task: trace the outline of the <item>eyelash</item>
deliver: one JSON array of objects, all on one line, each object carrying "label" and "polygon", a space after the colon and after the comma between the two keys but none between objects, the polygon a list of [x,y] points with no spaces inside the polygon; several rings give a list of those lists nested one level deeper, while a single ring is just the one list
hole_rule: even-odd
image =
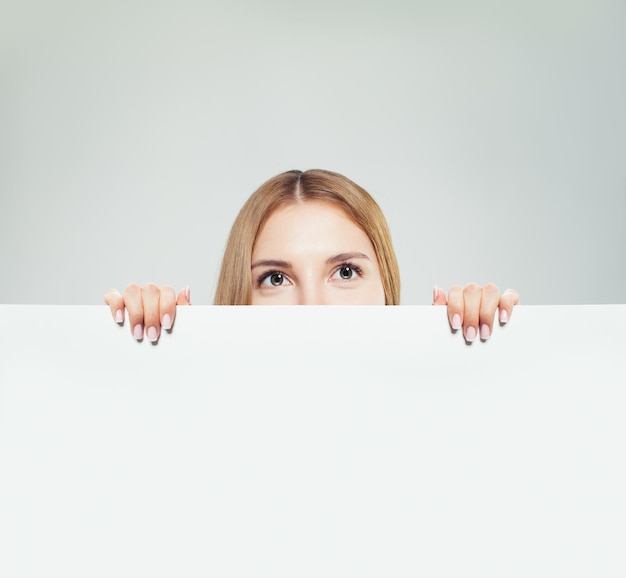
[{"label": "eyelash", "polygon": [[[331,277],[337,273],[340,270],[344,268],[349,268],[353,270],[359,278],[364,274],[361,268],[353,263],[349,262],[342,263],[333,270]],[[278,270],[269,270],[260,275],[257,279],[257,287],[262,287],[264,281],[273,275],[277,274],[281,275],[285,278],[288,278],[282,271]],[[350,281],[350,279],[344,281]]]}]

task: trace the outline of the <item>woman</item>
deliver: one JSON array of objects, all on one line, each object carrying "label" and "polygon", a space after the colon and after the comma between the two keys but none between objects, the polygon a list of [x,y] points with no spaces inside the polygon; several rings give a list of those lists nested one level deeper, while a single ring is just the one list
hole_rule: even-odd
[{"label": "woman", "polygon": [[[232,227],[223,259],[214,301],[214,305],[316,305],[323,304],[356,305],[400,305],[400,279],[398,266],[388,227],[381,209],[367,192],[343,175],[324,170],[294,171],[283,173],[265,182],[244,204]],[[501,295],[495,285],[481,286],[470,284],[465,287],[454,286],[447,295],[435,286],[432,304],[448,305],[448,318],[453,331],[462,328],[466,341],[471,342],[479,335],[484,341],[491,335],[496,308],[501,323],[507,322],[520,297],[515,290],[507,290]],[[122,296],[115,288],[106,293],[105,300],[118,324],[124,322],[124,307],[128,311],[132,335],[141,340],[145,332],[150,341],[158,341],[161,327],[170,330],[174,321],[176,305],[190,305],[189,287],[184,288],[177,296],[171,287],[148,284],[144,288],[132,283],[126,287]]]}]

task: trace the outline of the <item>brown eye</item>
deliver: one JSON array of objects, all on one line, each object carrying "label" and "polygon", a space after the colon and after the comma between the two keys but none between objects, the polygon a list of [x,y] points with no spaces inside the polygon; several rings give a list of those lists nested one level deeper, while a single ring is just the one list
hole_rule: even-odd
[{"label": "brown eye", "polygon": [[284,280],[284,276],[279,273],[275,273],[271,275],[269,279],[271,284],[274,286],[278,286],[282,285]]}]

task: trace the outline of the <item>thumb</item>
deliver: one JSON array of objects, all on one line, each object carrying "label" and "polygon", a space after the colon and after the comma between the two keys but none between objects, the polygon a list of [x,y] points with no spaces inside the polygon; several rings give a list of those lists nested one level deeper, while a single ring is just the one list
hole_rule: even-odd
[{"label": "thumb", "polygon": [[188,285],[179,291],[178,296],[177,295],[176,305],[186,306],[191,305],[190,298],[190,288]]},{"label": "thumb", "polygon": [[436,284],[433,289],[433,300],[432,305],[447,305],[447,301],[445,292],[439,287]]}]

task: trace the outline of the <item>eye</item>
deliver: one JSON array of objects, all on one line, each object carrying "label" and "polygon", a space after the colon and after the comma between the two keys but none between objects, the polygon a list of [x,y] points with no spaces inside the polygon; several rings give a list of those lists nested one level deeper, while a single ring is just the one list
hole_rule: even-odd
[{"label": "eye", "polygon": [[278,287],[289,283],[287,279],[284,274],[276,271],[270,271],[260,276],[258,280],[258,285],[262,287]]},{"label": "eye", "polygon": [[268,278],[270,282],[273,286],[278,286],[283,284],[284,280],[284,276],[280,273],[272,273]]},{"label": "eye", "polygon": [[338,272],[340,277],[343,279],[351,279],[355,273],[353,269],[349,267],[345,266],[347,267],[342,267]]},{"label": "eye", "polygon": [[362,274],[361,269],[354,265],[348,264],[342,264],[333,274],[331,278],[336,279],[342,281],[347,281],[357,277]]}]

